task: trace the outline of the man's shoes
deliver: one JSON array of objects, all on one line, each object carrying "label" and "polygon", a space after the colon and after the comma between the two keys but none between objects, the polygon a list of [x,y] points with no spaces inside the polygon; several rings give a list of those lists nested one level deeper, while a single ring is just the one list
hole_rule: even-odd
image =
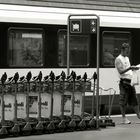
[{"label": "man's shoes", "polygon": [[123,117],[122,120],[122,124],[131,124],[131,120],[130,122],[126,117]]},{"label": "man's shoes", "polygon": [[137,118],[140,119],[140,114],[137,114]]}]

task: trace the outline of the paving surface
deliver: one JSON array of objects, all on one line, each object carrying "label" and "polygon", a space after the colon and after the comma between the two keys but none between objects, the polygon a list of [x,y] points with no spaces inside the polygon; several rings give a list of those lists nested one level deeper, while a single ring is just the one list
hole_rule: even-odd
[{"label": "paving surface", "polygon": [[117,126],[113,127],[102,128],[98,130],[82,131],[68,132],[62,133],[48,134],[40,135],[36,135],[24,137],[17,137],[13,138],[11,137],[5,139],[16,140],[27,140],[25,139],[32,140],[140,140],[140,120],[136,118],[136,116],[132,115],[134,116],[128,116],[128,119],[133,123],[127,125],[121,124],[121,117],[112,117],[112,120],[117,124],[115,125]]}]

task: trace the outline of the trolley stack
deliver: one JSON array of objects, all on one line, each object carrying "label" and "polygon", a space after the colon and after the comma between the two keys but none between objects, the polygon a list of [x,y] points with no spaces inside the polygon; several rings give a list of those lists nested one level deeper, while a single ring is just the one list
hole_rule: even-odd
[{"label": "trolley stack", "polygon": [[[13,77],[8,77],[6,72],[1,76],[0,85],[0,96],[1,102],[0,106],[1,110],[0,119],[1,117],[0,128],[0,137],[17,136],[26,135],[50,133],[70,131],[83,130],[92,129],[96,130],[97,129],[96,125],[97,121],[95,115],[96,114],[95,109],[96,85],[97,75],[95,72],[89,80],[86,72],[82,75],[78,75],[73,71],[67,76],[63,70],[57,77],[52,70],[48,75],[43,76],[42,72],[40,70],[39,74],[33,77],[31,72],[29,72],[24,76],[20,76],[17,71]],[[111,114],[111,110],[114,96],[110,95],[109,100],[109,116],[99,120],[99,128],[109,126],[115,126],[115,124],[112,120],[110,116]],[[88,90],[93,93],[92,98],[92,107],[91,114],[85,113],[85,94]],[[107,92],[113,89],[108,89]],[[99,99],[101,102],[101,95]]]}]

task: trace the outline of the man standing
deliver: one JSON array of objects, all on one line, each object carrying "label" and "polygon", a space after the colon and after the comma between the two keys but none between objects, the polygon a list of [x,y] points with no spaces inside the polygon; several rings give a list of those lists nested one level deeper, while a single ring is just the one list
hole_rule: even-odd
[{"label": "man standing", "polygon": [[134,86],[131,83],[131,82],[133,75],[133,70],[137,70],[140,69],[135,66],[131,66],[130,63],[128,56],[129,54],[129,49],[130,47],[128,43],[123,43],[121,47],[121,52],[119,56],[115,59],[115,66],[118,72],[118,73],[120,80],[119,86],[120,92],[120,108],[122,116],[122,123],[125,124],[130,124],[131,122],[127,119],[125,114],[126,110],[126,108],[127,104],[133,107],[134,110],[137,115],[137,116],[140,120],[140,115],[138,103],[136,95],[136,91]]}]

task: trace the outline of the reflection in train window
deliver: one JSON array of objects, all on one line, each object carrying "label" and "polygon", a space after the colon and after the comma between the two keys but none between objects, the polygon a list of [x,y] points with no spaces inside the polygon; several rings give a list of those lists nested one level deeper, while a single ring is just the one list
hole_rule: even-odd
[{"label": "reflection in train window", "polygon": [[129,32],[107,32],[107,31],[103,33],[103,53],[102,62],[103,66],[114,66],[114,64],[115,58],[119,55],[120,51],[121,44],[124,42],[126,42],[130,44],[131,42],[131,38],[130,38],[131,36]]},{"label": "reflection in train window", "polygon": [[67,35],[66,37],[67,32],[64,30],[62,30],[58,32],[58,62],[59,66],[66,66],[67,62]]},{"label": "reflection in train window", "polygon": [[[89,53],[89,49],[90,43],[89,36],[87,35],[74,35],[70,36],[70,66],[88,66],[89,64],[89,57],[90,59]],[[58,41],[58,62],[59,66],[66,66],[67,62],[67,38],[66,31],[61,31],[59,32]]]},{"label": "reflection in train window", "polygon": [[26,30],[20,29],[11,29],[13,28],[9,29],[9,39],[8,56],[8,64],[9,66],[22,67],[39,67],[43,65],[43,34],[41,30],[34,30],[36,31],[30,29]]}]

